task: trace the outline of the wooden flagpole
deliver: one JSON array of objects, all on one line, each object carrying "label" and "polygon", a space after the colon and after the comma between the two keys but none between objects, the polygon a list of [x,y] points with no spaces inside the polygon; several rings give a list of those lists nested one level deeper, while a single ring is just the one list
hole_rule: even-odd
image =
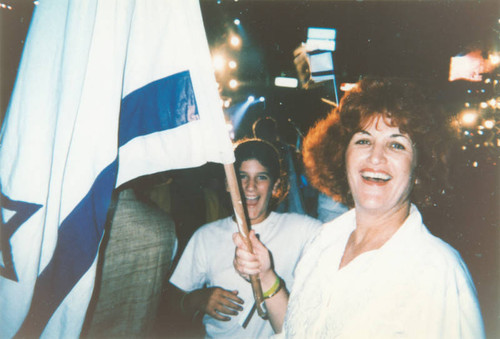
[{"label": "wooden flagpole", "polygon": [[[239,231],[251,252],[253,252],[253,248],[248,236],[249,232],[249,228],[244,208],[241,197],[239,186],[234,167],[234,164],[224,164],[224,168],[228,184],[229,191],[230,193],[235,216]],[[255,300],[255,307],[260,317],[267,318],[267,313],[261,308],[264,300],[262,289],[259,277],[256,275],[250,275],[250,280]]]}]

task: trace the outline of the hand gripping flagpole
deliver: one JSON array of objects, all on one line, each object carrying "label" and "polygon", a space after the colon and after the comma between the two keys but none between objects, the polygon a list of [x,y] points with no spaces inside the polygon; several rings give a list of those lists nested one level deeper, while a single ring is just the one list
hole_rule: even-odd
[{"label": "hand gripping flagpole", "polygon": [[[246,216],[241,197],[239,186],[234,168],[234,164],[224,164],[224,167],[232,202],[238,229],[250,251],[253,253],[253,248],[248,236],[249,232],[249,228]],[[249,318],[255,309],[256,309],[260,317],[267,320],[267,313],[261,308],[264,301],[264,299],[260,280],[258,275],[249,275],[255,301],[254,309],[249,313]]]}]

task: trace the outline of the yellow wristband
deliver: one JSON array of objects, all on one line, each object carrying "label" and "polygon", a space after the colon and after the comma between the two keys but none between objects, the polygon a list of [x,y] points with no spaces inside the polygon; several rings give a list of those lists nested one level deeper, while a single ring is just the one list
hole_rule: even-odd
[{"label": "yellow wristband", "polygon": [[271,288],[263,294],[264,299],[267,299],[273,296],[277,293],[278,293],[282,286],[283,285],[282,282],[281,278],[278,276],[277,276],[276,280]]}]

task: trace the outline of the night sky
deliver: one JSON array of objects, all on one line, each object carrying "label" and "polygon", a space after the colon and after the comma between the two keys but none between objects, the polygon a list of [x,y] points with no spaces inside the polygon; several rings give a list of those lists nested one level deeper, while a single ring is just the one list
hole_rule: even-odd
[{"label": "night sky", "polygon": [[[406,77],[415,79],[447,99],[454,94],[452,86],[447,82],[450,58],[476,48],[486,50],[498,43],[498,35],[500,10],[497,1],[483,2],[470,1],[456,2],[433,1],[415,2],[371,1],[367,2],[347,1],[223,1],[219,4],[215,1],[201,1],[208,38],[214,53],[221,51],[234,57],[239,63],[238,69],[231,74],[244,83],[237,92],[228,90],[222,92],[236,101],[245,100],[248,95],[265,95],[268,101],[265,114],[285,115],[294,120],[305,130],[318,118],[310,109],[319,96],[332,95],[333,92],[307,93],[297,91],[290,93],[273,87],[274,76],[285,75],[297,76],[293,60],[293,51],[306,39],[308,27],[324,27],[337,29],[337,48],[334,54],[334,61],[337,84],[357,81],[360,76],[375,75]],[[237,32],[244,38],[241,50],[236,52],[227,47],[227,39],[231,32]],[[241,20],[239,29],[233,23],[235,17]],[[294,101],[298,97],[300,102]]]},{"label": "night sky", "polygon": [[[265,96],[267,102],[248,112],[242,123],[241,130],[236,132],[238,138],[247,135],[251,124],[260,115],[273,115],[280,124],[287,140],[293,143],[296,136],[287,120],[291,118],[304,132],[331,108],[322,102],[321,97],[332,97],[331,89],[326,87],[311,90],[275,88],[273,84],[274,77],[281,75],[297,76],[292,53],[306,38],[307,26],[337,28],[337,48],[333,55],[337,84],[356,81],[360,76],[373,75],[395,76],[412,78],[426,86],[452,114],[459,113],[452,110],[469,100],[466,91],[479,85],[465,82],[451,83],[447,82],[450,57],[476,49],[486,52],[500,50],[500,1],[425,1],[421,2],[359,1],[232,1],[202,0],[201,5],[209,42],[213,53],[224,51],[238,61],[238,68],[232,73],[242,84],[236,92],[226,88],[223,82],[228,79],[221,77],[222,96],[233,100],[233,104],[245,100],[248,95]],[[425,221],[433,233],[441,237],[458,249],[469,267],[477,288],[487,330],[491,338],[500,335],[500,253],[499,249],[500,205],[498,201],[500,146],[483,147],[485,137],[474,130],[472,135],[464,136],[454,153],[451,169],[454,191],[449,193],[449,200],[438,206],[423,211]],[[13,10],[0,9],[0,86],[0,116],[2,120],[8,103],[33,6],[31,1],[3,1],[14,6]],[[240,51],[233,51],[226,47],[230,32],[237,32],[244,38]],[[498,138],[499,109],[493,113],[498,124],[491,137]],[[238,29],[232,21],[237,18],[242,21]],[[494,96],[500,97],[498,84]],[[493,76],[499,79],[498,70]]]}]

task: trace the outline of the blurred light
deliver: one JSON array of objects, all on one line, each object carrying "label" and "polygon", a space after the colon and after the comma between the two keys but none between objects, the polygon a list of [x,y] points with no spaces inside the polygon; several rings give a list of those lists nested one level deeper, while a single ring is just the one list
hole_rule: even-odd
[{"label": "blurred light", "polygon": [[331,28],[313,27],[308,27],[307,36],[306,47],[307,51],[321,50],[326,51],[335,51],[336,43],[336,29]]},{"label": "blurred light", "polygon": [[477,120],[478,116],[476,112],[470,111],[466,111],[462,114],[461,119],[462,124],[463,124],[467,126],[471,126],[475,124]]},{"label": "blurred light", "polygon": [[238,36],[234,35],[230,37],[230,44],[234,47],[239,47],[241,44],[241,38]]},{"label": "blurred light", "polygon": [[233,129],[233,125],[229,122],[226,123],[226,128],[228,131],[232,131]]},{"label": "blurred light", "polygon": [[489,56],[489,60],[491,63],[492,64],[496,66],[497,65],[500,63],[500,55],[496,54],[490,54]]},{"label": "blurred light", "polygon": [[240,25],[240,21],[237,17],[236,19],[233,20],[235,21],[233,21],[235,25]]},{"label": "blurred light", "polygon": [[230,69],[234,69],[238,66],[237,65],[236,61],[232,60],[228,62],[228,65]]},{"label": "blurred light", "polygon": [[293,88],[297,88],[298,84],[298,79],[289,77],[276,77],[274,83],[276,87],[282,87]]},{"label": "blurred light", "polygon": [[341,90],[345,92],[347,92],[351,90],[356,87],[356,84],[354,83],[342,83],[340,87]]},{"label": "blurred light", "polygon": [[488,105],[489,105],[493,108],[495,108],[495,107],[497,104],[497,102],[495,98],[490,99],[488,102],[487,101]]},{"label": "blurred light", "polygon": [[486,78],[488,79],[485,79],[484,83],[487,84],[491,83],[491,78]]},{"label": "blurred light", "polygon": [[475,146],[476,148],[480,148],[482,146],[480,144],[476,144]]},{"label": "blurred light", "polygon": [[476,161],[474,161],[472,165],[473,167],[477,168],[478,166],[478,162]]},{"label": "blurred light", "polygon": [[470,103],[468,102],[467,102],[463,105],[468,108],[470,107]]},{"label": "blurred light", "polygon": [[483,122],[484,126],[484,127],[488,129],[492,129],[495,125],[495,121],[493,120],[487,120]]},{"label": "blurred light", "polygon": [[467,150],[467,146],[463,145],[462,148],[462,150]]},{"label": "blurred light", "polygon": [[262,96],[260,97],[259,98],[259,102],[264,102],[265,100],[266,99]]},{"label": "blurred light", "polygon": [[[248,109],[253,103],[248,100],[242,101],[244,102],[234,104],[230,109],[231,110],[230,114],[233,127],[234,130],[238,130],[239,127],[241,122],[248,110]],[[232,138],[234,139],[234,135]]]},{"label": "blurred light", "polygon": [[230,107],[231,101],[231,99],[226,99],[225,101],[224,99],[223,106],[226,108]]},{"label": "blurred light", "polygon": [[482,81],[482,75],[493,72],[500,62],[500,53],[496,52],[490,53],[486,59],[483,56],[483,51],[479,49],[471,51],[465,55],[457,56],[451,58],[450,63],[449,81],[460,80],[460,79],[472,81]]},{"label": "blurred light", "polygon": [[472,51],[466,55],[451,57],[450,61],[449,72],[449,81],[461,80],[478,81],[482,81],[482,67],[484,59],[483,59],[481,51]]},{"label": "blurred light", "polygon": [[248,102],[254,102],[255,101],[255,97],[253,96],[249,96],[247,99]]},{"label": "blurred light", "polygon": [[233,89],[237,88],[239,84],[238,85],[238,81],[234,79],[231,79],[229,82],[229,87]]},{"label": "blurred light", "polygon": [[470,136],[470,132],[466,130],[465,132],[464,130],[464,135],[468,136],[469,134]]},{"label": "blurred light", "polygon": [[488,103],[486,102],[481,102],[480,104],[480,108],[483,108],[484,109],[488,107]]},{"label": "blurred light", "polygon": [[[485,133],[481,130],[479,130],[478,133],[479,135],[483,135]],[[482,127],[481,125],[480,127]]]},{"label": "blurred light", "polygon": [[219,71],[223,70],[225,65],[226,61],[224,57],[220,55],[215,55],[213,58],[213,65],[215,69],[215,70]]}]

